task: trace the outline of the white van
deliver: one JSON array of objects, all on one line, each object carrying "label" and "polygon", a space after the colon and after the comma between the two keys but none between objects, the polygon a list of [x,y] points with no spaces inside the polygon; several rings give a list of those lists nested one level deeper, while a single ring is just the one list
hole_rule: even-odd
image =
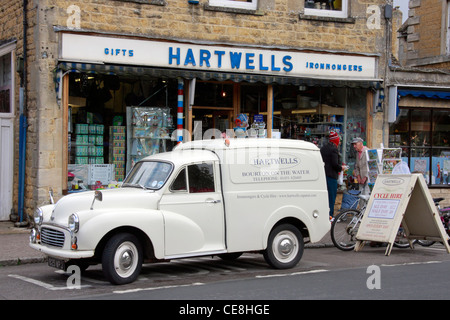
[{"label": "white van", "polygon": [[319,150],[315,145],[302,141],[270,139],[242,139],[226,140],[218,139],[193,141],[179,145],[174,151],[150,156],[137,163],[130,172],[120,188],[74,194],[64,197],[55,204],[38,208],[34,214],[35,226],[30,235],[30,246],[48,255],[49,265],[63,269],[72,264],[85,268],[91,264],[102,263],[104,274],[111,283],[122,284],[134,281],[139,275],[143,262],[154,262],[194,256],[217,255],[225,259],[236,259],[244,252],[263,253],[265,259],[273,268],[292,268],[301,260],[304,248],[304,237],[311,242],[320,241],[330,228],[327,190],[323,163]]}]

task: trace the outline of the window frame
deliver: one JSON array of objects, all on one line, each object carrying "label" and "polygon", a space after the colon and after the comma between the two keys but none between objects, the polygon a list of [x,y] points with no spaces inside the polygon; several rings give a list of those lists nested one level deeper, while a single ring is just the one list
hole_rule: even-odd
[{"label": "window frame", "polygon": [[258,4],[258,0],[251,0],[251,2],[247,2],[231,0],[209,0],[209,5],[215,7],[233,8],[237,9],[256,10],[257,10]]},{"label": "window frame", "polygon": [[[216,192],[217,188],[216,180],[216,171],[214,162],[200,162],[196,163],[191,163],[183,166],[178,172],[175,178],[170,185],[169,190],[173,193],[195,194],[204,193],[212,193]],[[213,183],[213,191],[206,191],[192,192],[191,187],[191,180],[189,174],[189,168],[192,166],[205,165],[205,164],[210,166],[212,171]],[[177,190],[173,188],[175,182],[182,173],[185,177],[186,189],[183,189]]]},{"label": "window frame", "polygon": [[348,5],[348,1],[350,0],[342,0],[342,10],[329,10],[310,8],[304,8],[304,15],[307,16],[325,17],[336,18],[347,18],[349,17],[348,10],[349,6]]}]

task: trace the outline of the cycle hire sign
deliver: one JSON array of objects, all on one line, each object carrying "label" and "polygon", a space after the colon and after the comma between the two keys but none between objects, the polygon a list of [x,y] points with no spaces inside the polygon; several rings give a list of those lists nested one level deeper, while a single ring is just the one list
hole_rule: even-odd
[{"label": "cycle hire sign", "polygon": [[438,241],[442,241],[446,248],[448,253],[450,253],[450,248],[447,242],[448,237],[445,231],[438,212],[422,174],[407,174],[401,175],[384,174],[378,175],[365,212],[360,225],[356,238],[358,241],[355,248],[355,252],[361,250],[364,245],[364,241],[371,241],[388,243],[385,255],[389,255],[396,237],[399,230],[404,232],[410,242],[414,239],[422,239]]}]

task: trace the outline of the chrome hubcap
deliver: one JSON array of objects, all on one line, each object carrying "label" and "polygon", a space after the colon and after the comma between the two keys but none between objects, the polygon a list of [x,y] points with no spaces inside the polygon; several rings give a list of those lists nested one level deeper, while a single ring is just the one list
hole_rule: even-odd
[{"label": "chrome hubcap", "polygon": [[136,247],[133,242],[126,241],[121,244],[117,249],[114,258],[114,263],[115,269],[118,275],[125,278],[131,275],[135,270],[137,266],[137,260],[138,252]]},{"label": "chrome hubcap", "polygon": [[295,259],[299,249],[299,245],[298,240],[294,233],[285,230],[276,235],[274,240],[273,251],[274,255],[279,262],[287,263]]},{"label": "chrome hubcap", "polygon": [[278,249],[281,254],[285,256],[289,255],[292,252],[293,248],[293,244],[290,239],[283,239],[279,244],[279,249]]}]

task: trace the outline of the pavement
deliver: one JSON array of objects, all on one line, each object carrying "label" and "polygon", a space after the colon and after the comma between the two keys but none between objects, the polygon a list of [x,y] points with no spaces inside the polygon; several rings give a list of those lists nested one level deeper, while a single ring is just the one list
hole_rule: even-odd
[{"label": "pavement", "polygon": [[[46,256],[40,252],[33,249],[29,246],[29,236],[31,228],[29,227],[16,227],[14,223],[10,221],[0,221],[0,267],[32,263],[46,262]],[[306,244],[305,248],[320,248],[333,246],[329,233],[319,242],[312,244]]]},{"label": "pavement", "polygon": [[30,227],[15,227],[15,223],[8,221],[0,221],[0,266],[20,265],[21,264],[42,262],[46,261],[45,255],[33,249],[28,245],[29,241]]}]

